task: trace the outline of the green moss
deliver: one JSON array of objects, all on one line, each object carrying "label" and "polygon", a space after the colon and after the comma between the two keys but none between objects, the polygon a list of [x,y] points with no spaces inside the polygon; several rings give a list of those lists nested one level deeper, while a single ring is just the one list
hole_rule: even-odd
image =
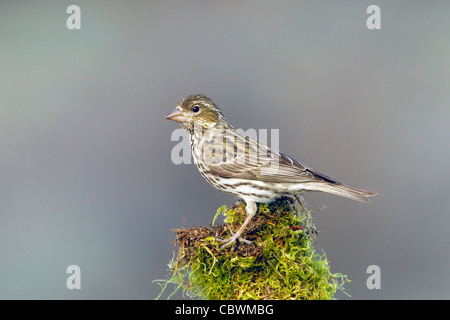
[{"label": "green moss", "polygon": [[[300,200],[301,204],[290,198],[284,197],[270,204],[258,204],[258,212],[241,236],[253,242],[249,245],[237,242],[223,249],[219,249],[221,243],[215,240],[216,237],[223,239],[231,235],[225,225],[175,230],[176,235],[177,254],[169,264],[171,275],[169,280],[161,281],[162,290],[159,299],[169,283],[175,285],[174,293],[180,289],[191,298],[214,299],[332,299],[337,290],[342,288],[344,282],[349,280],[341,274],[332,274],[325,254],[317,254],[313,245],[316,234],[310,213]],[[220,207],[214,221],[220,213],[226,216],[225,221],[232,230],[237,230],[245,218],[245,203],[239,202],[229,207]]]}]

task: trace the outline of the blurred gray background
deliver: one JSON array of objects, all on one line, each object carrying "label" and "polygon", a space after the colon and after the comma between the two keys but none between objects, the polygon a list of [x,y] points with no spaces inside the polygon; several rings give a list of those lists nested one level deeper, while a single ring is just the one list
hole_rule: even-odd
[{"label": "blurred gray background", "polygon": [[[154,299],[161,289],[151,281],[167,277],[167,264],[175,251],[173,227],[209,225],[218,207],[232,204],[236,199],[211,188],[192,165],[173,165],[171,133],[179,126],[163,118],[189,93],[204,93],[213,98],[236,128],[280,129],[280,150],[349,185],[380,191],[369,205],[322,193],[304,195],[310,209],[327,206],[314,217],[319,231],[318,248],[326,253],[333,271],[347,274],[352,282],[345,286],[351,298],[338,292],[337,299],[449,299],[450,153],[450,3],[446,1],[226,1],[1,1],[0,14],[0,299]],[[81,290],[66,289],[66,268],[73,264],[81,267]],[[81,30],[66,29],[67,7],[72,3],[81,7]],[[381,6],[381,30],[366,29],[367,9],[372,3]],[[381,267],[381,290],[369,290],[366,286],[368,265]]]}]

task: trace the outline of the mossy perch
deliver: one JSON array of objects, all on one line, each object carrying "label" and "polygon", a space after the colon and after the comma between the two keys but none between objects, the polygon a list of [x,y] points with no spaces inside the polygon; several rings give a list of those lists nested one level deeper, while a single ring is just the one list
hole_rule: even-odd
[{"label": "mossy perch", "polygon": [[[251,245],[236,242],[230,247],[219,249],[221,244],[214,237],[224,238],[230,235],[226,225],[173,230],[177,233],[175,241],[178,248],[177,255],[170,263],[171,278],[160,283],[162,289],[159,298],[170,282],[176,286],[172,295],[180,289],[191,298],[236,300],[248,299],[332,299],[337,290],[342,287],[347,278],[341,274],[331,274],[325,254],[320,255],[316,253],[312,243],[316,234],[310,213],[303,204],[288,197],[283,197],[269,204],[258,204],[258,212],[247,227],[243,234],[244,238],[252,241]],[[223,207],[219,208],[216,217],[220,212],[226,216],[225,221],[232,230],[236,230],[245,218],[245,203],[238,202],[229,208]]]}]

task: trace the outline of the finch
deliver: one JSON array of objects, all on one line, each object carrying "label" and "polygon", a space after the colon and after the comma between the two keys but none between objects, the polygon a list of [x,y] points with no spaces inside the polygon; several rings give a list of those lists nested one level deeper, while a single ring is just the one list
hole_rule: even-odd
[{"label": "finch", "polygon": [[377,195],[376,191],[353,188],[317,171],[298,161],[256,140],[237,131],[229,124],[216,104],[207,96],[200,94],[193,94],[179,101],[178,106],[165,118],[178,122],[189,134],[193,160],[204,179],[215,188],[226,193],[237,197],[245,201],[247,216],[240,228],[235,233],[230,229],[231,236],[226,239],[216,239],[223,243],[222,248],[230,245],[237,240],[246,243],[251,243],[240,236],[257,211],[256,203],[267,203],[285,195],[297,196],[306,191],[321,191],[363,202],[369,202],[368,197]]}]

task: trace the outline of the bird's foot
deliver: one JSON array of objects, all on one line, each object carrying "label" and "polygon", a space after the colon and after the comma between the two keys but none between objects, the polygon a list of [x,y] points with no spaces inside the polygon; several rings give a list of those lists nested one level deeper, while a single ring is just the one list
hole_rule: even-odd
[{"label": "bird's foot", "polygon": [[224,239],[215,238],[218,242],[225,243],[219,248],[222,249],[232,244],[237,240],[244,243],[249,244],[253,243],[252,242],[241,237],[241,232],[234,233],[231,229],[227,226],[228,229],[231,234],[231,237]]}]

